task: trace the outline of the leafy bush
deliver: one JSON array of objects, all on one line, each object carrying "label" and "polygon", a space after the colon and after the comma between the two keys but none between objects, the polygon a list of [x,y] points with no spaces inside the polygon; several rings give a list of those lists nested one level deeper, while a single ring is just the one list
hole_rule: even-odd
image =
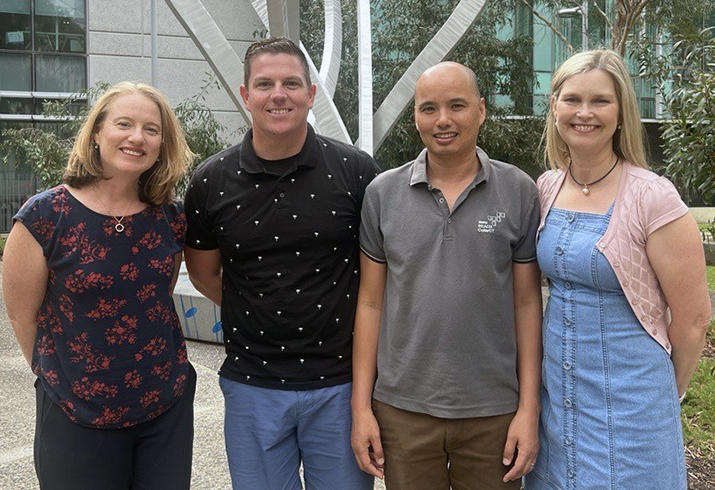
[{"label": "leafy bush", "polygon": [[[39,180],[42,188],[50,188],[61,183],[64,170],[74,143],[75,136],[83,123],[91,107],[85,100],[89,102],[95,100],[111,86],[106,83],[99,83],[86,91],[80,92],[67,99],[45,103],[41,114],[60,119],[61,123],[50,132],[39,127],[6,129],[0,132],[0,153],[5,161],[12,155],[21,159],[33,169]],[[212,89],[217,91],[220,87],[213,75],[207,74],[198,93],[182,101],[174,110],[185,132],[188,145],[196,156],[190,167],[210,156],[231,145],[225,135],[227,130],[215,117],[212,111],[205,104],[206,97]],[[177,194],[182,197],[188,179],[188,175],[177,186]]]},{"label": "leafy bush", "polygon": [[677,75],[672,89],[665,97],[672,119],[665,122],[663,131],[666,171],[680,186],[698,192],[706,202],[715,196],[715,96],[715,44],[714,27],[703,30],[699,35],[680,40],[674,47],[676,53],[682,53],[683,67]]}]

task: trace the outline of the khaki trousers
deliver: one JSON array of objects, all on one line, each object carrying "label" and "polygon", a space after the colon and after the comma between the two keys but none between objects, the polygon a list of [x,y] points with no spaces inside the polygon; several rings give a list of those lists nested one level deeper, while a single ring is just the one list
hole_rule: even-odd
[{"label": "khaki trousers", "polygon": [[380,427],[382,443],[385,455],[385,483],[388,490],[471,490],[518,490],[522,487],[520,481],[503,483],[502,478],[510,469],[502,464],[503,451],[509,425],[515,413],[495,416],[461,419],[446,419],[399,409],[373,399],[373,410]]}]

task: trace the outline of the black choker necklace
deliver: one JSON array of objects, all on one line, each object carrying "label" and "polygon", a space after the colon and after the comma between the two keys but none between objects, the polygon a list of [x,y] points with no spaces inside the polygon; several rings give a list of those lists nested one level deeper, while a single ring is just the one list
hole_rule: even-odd
[{"label": "black choker necklace", "polygon": [[588,183],[582,183],[577,180],[574,175],[572,169],[572,160],[569,164],[569,169],[568,167],[569,174],[573,181],[578,185],[582,187],[583,194],[587,196],[590,192],[589,187],[601,181],[607,177],[616,167],[619,161],[619,156],[617,155],[616,161],[607,173],[600,178],[592,182]]}]

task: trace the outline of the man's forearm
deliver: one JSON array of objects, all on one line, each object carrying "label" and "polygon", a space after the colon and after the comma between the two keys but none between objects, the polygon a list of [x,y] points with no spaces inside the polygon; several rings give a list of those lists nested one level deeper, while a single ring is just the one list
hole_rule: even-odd
[{"label": "man's forearm", "polygon": [[377,353],[379,337],[380,311],[364,304],[358,304],[356,313],[355,332],[353,342],[353,377],[352,406],[354,412],[371,408],[372,394],[377,372]]},{"label": "man's forearm", "polygon": [[517,371],[519,382],[519,408],[537,412],[540,410],[540,394],[542,351],[541,318],[541,306],[540,302],[527,307],[518,308],[515,312],[516,320],[517,354]]},{"label": "man's forearm", "polygon": [[198,291],[217,305],[221,307],[222,291],[222,277],[221,272],[217,274],[205,277],[195,277],[189,275],[191,281]]}]

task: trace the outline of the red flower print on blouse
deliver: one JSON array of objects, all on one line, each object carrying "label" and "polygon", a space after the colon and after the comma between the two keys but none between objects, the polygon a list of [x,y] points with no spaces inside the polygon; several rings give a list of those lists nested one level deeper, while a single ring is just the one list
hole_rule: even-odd
[{"label": "red flower print on blouse", "polygon": [[51,369],[47,371],[41,368],[41,372],[43,377],[51,386],[56,386],[59,382],[57,372]]},{"label": "red flower print on blouse", "polygon": [[45,241],[49,241],[51,238],[54,231],[55,227],[54,223],[44,218],[40,218],[34,223],[31,226],[35,233]]},{"label": "red flower print on blouse", "polygon": [[140,288],[137,292],[137,297],[142,304],[144,302],[151,297],[155,297],[155,293],[157,286],[156,284],[146,284]]},{"label": "red flower print on blouse", "polygon": [[80,223],[74,227],[70,227],[68,234],[58,239],[59,243],[66,249],[63,253],[63,257],[68,257],[76,252],[80,253],[79,263],[84,266],[97,260],[104,260],[110,248],[98,244],[93,240],[89,240],[84,231],[86,226],[85,223]]},{"label": "red flower print on blouse", "polygon": [[37,320],[38,328],[49,330],[54,333],[61,334],[65,332],[59,319],[52,309],[52,306],[48,303],[45,308],[38,313]]},{"label": "red flower print on blouse", "polygon": [[111,287],[113,283],[113,278],[110,276],[104,276],[101,274],[96,272],[84,273],[83,269],[78,269],[72,275],[68,275],[65,279],[65,287],[70,291],[74,293],[82,293],[91,288],[107,289]]},{"label": "red flower print on blouse", "polygon": [[155,389],[146,392],[140,399],[140,403],[144,408],[148,407],[151,403],[157,403],[159,400],[159,395],[161,394],[161,390]]},{"label": "red flower print on blouse", "polygon": [[176,395],[179,396],[183,394],[184,388],[186,383],[187,377],[185,374],[182,374],[176,378],[175,383],[173,387],[173,389]]},{"label": "red flower print on blouse", "polygon": [[188,363],[188,360],[186,346],[185,342],[182,337],[182,339],[181,343],[177,351],[177,363],[180,364],[184,364]]},{"label": "red flower print on blouse", "polygon": [[76,421],[75,413],[76,409],[72,402],[67,400],[61,399],[60,402],[60,407],[63,411],[72,421]]},{"label": "red flower print on blouse", "polygon": [[175,266],[175,260],[173,256],[169,256],[162,260],[152,259],[150,261],[150,267],[157,270],[158,273],[171,277],[173,275]]},{"label": "red flower print on blouse", "polygon": [[123,315],[121,319],[116,321],[113,326],[106,330],[105,334],[108,344],[113,345],[122,345],[123,343],[134,344],[136,340],[137,318],[134,316]]},{"label": "red flower print on blouse", "polygon": [[133,216],[125,216],[120,223],[125,227],[121,233],[117,231],[115,227],[117,223],[116,219],[109,218],[104,221],[102,228],[106,236],[118,235],[122,235],[127,237],[131,237],[133,232],[132,225]]},{"label": "red flower print on blouse", "polygon": [[74,319],[74,315],[73,311],[74,305],[70,297],[64,294],[59,297],[59,306],[60,310],[70,323],[72,323]]},{"label": "red flower print on blouse", "polygon": [[117,386],[107,384],[96,380],[90,381],[89,378],[85,376],[79,381],[74,381],[72,384],[72,391],[76,396],[87,401],[97,397],[108,398],[114,398],[117,394]]},{"label": "red flower print on blouse", "polygon": [[106,318],[116,316],[121,308],[128,302],[126,300],[115,298],[109,301],[108,301],[100,297],[96,308],[87,313],[87,317],[94,319]]},{"label": "red flower print on blouse", "polygon": [[171,226],[173,236],[176,241],[180,237],[185,236],[187,227],[186,214],[182,212],[172,221]]},{"label": "red flower print on blouse", "polygon": [[172,311],[170,307],[164,304],[159,301],[157,301],[156,305],[152,308],[146,311],[146,315],[150,321],[155,322],[160,320],[164,322],[162,323],[168,324],[172,321]]},{"label": "red flower print on blouse", "polygon": [[129,263],[121,266],[120,271],[120,276],[125,280],[134,281],[138,278],[139,274],[139,270],[134,263]]},{"label": "red flower print on blouse", "polygon": [[152,373],[156,376],[165,381],[168,381],[172,365],[172,361],[168,361],[162,365],[157,365],[152,368]]},{"label": "red flower print on blouse", "polygon": [[138,388],[142,381],[142,377],[139,372],[135,369],[125,374],[124,383],[126,388]]},{"label": "red flower print on blouse", "polygon": [[55,212],[60,213],[66,216],[68,215],[70,210],[69,201],[69,196],[66,190],[64,190],[57,194],[52,200],[52,208]]},{"label": "red flower print on blouse", "polygon": [[38,339],[36,343],[36,350],[40,356],[48,356],[56,354],[56,347],[53,339],[51,335],[47,334],[42,334]]},{"label": "red flower print on blouse", "polygon": [[88,339],[88,333],[84,332],[79,336],[75,337],[75,341],[68,341],[67,344],[71,352],[76,354],[70,358],[72,362],[76,363],[85,362],[85,372],[90,373],[108,369],[111,362],[116,356],[108,356],[92,349]]},{"label": "red flower print on blouse", "polygon": [[[149,250],[153,249],[157,247],[161,244],[162,237],[153,230],[149,230],[136,245],[140,245]],[[137,254],[139,250],[138,246],[134,246],[132,249],[132,253]]]},{"label": "red flower print on blouse", "polygon": [[166,349],[167,343],[166,339],[158,336],[154,338],[139,351],[135,356],[136,361],[141,361],[143,357],[142,353],[146,353],[151,355],[155,357],[161,354]]},{"label": "red flower print on blouse", "polygon": [[90,424],[100,427],[111,425],[116,425],[120,423],[125,415],[130,411],[130,407],[118,407],[113,410],[108,407],[103,406],[102,414],[98,417],[92,420]]}]

